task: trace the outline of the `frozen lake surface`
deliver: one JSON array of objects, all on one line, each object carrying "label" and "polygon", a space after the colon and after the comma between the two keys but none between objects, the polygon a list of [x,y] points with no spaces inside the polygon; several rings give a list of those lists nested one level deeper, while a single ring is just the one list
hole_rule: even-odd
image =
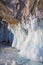
[{"label": "frozen lake surface", "polygon": [[20,51],[14,48],[8,47],[10,48],[0,48],[0,65],[43,65],[43,62],[38,62],[30,60],[26,58],[20,56],[19,53]]}]

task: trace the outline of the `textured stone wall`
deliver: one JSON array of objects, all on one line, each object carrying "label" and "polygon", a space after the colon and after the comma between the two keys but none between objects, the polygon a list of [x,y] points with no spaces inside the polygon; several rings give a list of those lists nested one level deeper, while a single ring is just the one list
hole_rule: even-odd
[{"label": "textured stone wall", "polygon": [[[2,0],[3,1],[3,3],[7,3],[7,4],[4,4],[13,10],[13,16],[14,16],[14,18],[16,18],[16,19],[21,19],[22,18],[22,15],[24,17],[28,16],[31,13],[34,14],[36,6],[39,8],[40,11],[43,12],[43,0]],[[37,5],[37,2],[38,2],[38,5]],[[38,1],[39,1],[39,2]]]}]

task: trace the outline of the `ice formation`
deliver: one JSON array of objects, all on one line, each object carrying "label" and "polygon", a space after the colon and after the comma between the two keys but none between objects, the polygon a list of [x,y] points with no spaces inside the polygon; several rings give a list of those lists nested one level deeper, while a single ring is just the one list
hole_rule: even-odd
[{"label": "ice formation", "polygon": [[[20,23],[19,23],[17,28],[15,28],[14,35],[14,39],[12,45],[12,47],[15,47],[20,50],[19,54],[22,56],[27,57],[29,59],[39,61],[43,61],[43,20],[40,19],[40,23],[38,20],[38,16],[36,16],[37,14],[36,12],[36,15],[30,16],[30,20],[29,19],[27,24],[23,23],[23,20],[21,25]],[[29,23],[30,22],[30,25]],[[23,24],[23,25],[22,26],[22,24]]]}]

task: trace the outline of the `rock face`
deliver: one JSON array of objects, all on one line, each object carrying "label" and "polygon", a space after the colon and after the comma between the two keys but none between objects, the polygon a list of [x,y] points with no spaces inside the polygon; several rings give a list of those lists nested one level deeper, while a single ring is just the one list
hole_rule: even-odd
[{"label": "rock face", "polygon": [[32,14],[34,14],[36,7],[37,7],[42,14],[43,10],[43,0],[35,0],[34,5],[32,9]]},{"label": "rock face", "polygon": [[[41,0],[18,0],[18,2],[16,2],[14,8],[13,9],[14,15],[16,12],[15,18],[20,19],[23,17],[25,18],[29,18],[28,17],[30,13],[34,14],[35,12],[36,7],[39,7],[37,8],[41,11],[39,12],[43,12],[43,1]],[[14,0],[14,1],[15,1],[16,0]]]},{"label": "rock face", "polygon": [[39,3],[38,7],[41,12],[43,12],[43,0],[40,0]]},{"label": "rock face", "polygon": [[6,5],[13,10],[13,14],[14,18],[19,19],[19,21],[22,17],[27,18],[27,17],[30,13],[34,14],[36,6],[37,8],[38,6],[38,8],[42,13],[43,11],[43,0],[0,0],[4,3],[7,3],[4,5]]},{"label": "rock face", "polygon": [[7,6],[3,5],[0,1],[0,16],[1,16],[6,20],[7,20],[8,23],[12,25],[17,25],[18,23],[18,21],[12,17],[12,13],[13,14],[11,10],[10,12],[10,10]]},{"label": "rock face", "polygon": [[36,6],[42,14],[43,10],[43,1],[41,0],[25,0],[25,5],[22,11],[22,16],[26,17],[29,16],[30,13],[33,14],[35,13]]}]

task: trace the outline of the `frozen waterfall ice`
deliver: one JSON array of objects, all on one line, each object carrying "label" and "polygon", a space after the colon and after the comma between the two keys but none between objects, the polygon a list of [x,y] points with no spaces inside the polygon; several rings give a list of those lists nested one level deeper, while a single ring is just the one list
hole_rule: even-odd
[{"label": "frozen waterfall ice", "polygon": [[[20,55],[32,60],[39,61],[43,61],[43,20],[40,19],[40,22],[39,22],[37,17],[33,16],[31,16],[30,19],[26,25],[21,25],[24,23],[20,24],[19,22],[18,26],[19,27],[17,27],[13,30],[14,34],[14,41],[13,39],[12,47],[15,47],[21,51],[19,53]],[[29,23],[30,21],[30,25]]]}]

